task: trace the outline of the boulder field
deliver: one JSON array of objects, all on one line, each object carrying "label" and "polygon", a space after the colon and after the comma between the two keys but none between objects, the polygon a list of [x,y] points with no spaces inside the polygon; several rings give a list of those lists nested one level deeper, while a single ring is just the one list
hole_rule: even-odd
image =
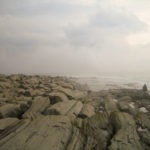
[{"label": "boulder field", "polygon": [[97,92],[89,90],[87,86],[76,83],[73,78],[61,77],[40,76],[36,75],[35,76],[23,75],[0,75],[0,150],[150,150],[150,96],[148,91],[133,89],[125,89],[105,90]]}]

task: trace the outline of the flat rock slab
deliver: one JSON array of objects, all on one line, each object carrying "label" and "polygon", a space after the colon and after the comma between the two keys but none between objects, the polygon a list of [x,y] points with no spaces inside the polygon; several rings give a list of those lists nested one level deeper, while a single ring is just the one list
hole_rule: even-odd
[{"label": "flat rock slab", "polygon": [[14,123],[19,121],[19,119],[15,118],[3,118],[5,119],[0,119],[0,131],[4,130],[9,126],[10,126]]},{"label": "flat rock slab", "polygon": [[7,150],[11,148],[11,150],[64,150],[68,141],[72,131],[72,127],[70,121],[67,117],[63,116],[43,116],[33,121],[28,123],[29,124],[25,126],[23,130],[17,132],[17,131],[10,133],[13,136],[9,136],[9,139],[7,136],[1,141],[0,142],[0,149],[3,150]]}]

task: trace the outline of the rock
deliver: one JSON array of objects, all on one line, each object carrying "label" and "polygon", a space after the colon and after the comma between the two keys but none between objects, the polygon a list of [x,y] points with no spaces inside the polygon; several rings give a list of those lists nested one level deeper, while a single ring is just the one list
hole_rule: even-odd
[{"label": "rock", "polygon": [[72,120],[77,117],[81,110],[83,106],[82,102],[78,101],[76,101],[76,102],[73,106],[66,114],[66,115],[70,117],[71,121]]},{"label": "rock", "polygon": [[130,108],[134,109],[135,107],[134,103],[135,104],[134,102],[131,102],[128,104]]},{"label": "rock", "polygon": [[95,149],[106,149],[107,145],[107,142],[110,138],[111,133],[111,129],[109,125],[109,118],[107,114],[103,113],[97,113],[96,115],[89,119],[84,121],[84,125],[83,126],[84,132],[87,137],[86,141],[85,142],[85,149],[91,150],[92,148]]},{"label": "rock", "polygon": [[79,129],[77,127],[73,127],[72,134],[69,141],[65,150],[79,150],[84,149],[84,137],[81,133]]},{"label": "rock", "polygon": [[118,103],[118,107],[120,111],[129,112],[129,106],[127,102],[125,101],[121,101]]},{"label": "rock", "polygon": [[9,126],[10,126],[15,123],[19,121],[19,119],[15,118],[3,118],[5,119],[0,119],[0,132],[4,130]]},{"label": "rock", "polygon": [[64,101],[68,101],[68,99],[66,95],[62,93],[58,92],[54,92],[49,94],[50,102],[51,104],[55,104],[55,103]]},{"label": "rock", "polygon": [[29,101],[32,101],[33,100],[32,97],[20,96],[19,97],[15,97],[15,102],[19,104],[22,103],[24,103],[25,101],[25,103]]},{"label": "rock", "polygon": [[111,141],[111,145],[109,146],[109,150],[115,150],[119,149],[128,150],[145,150],[142,147],[141,142],[140,144],[140,139],[136,131],[136,125],[134,120],[132,116],[126,113],[122,112],[114,112],[112,113],[111,114],[111,121],[115,130],[115,133]]},{"label": "rock", "polygon": [[18,92],[19,97],[22,96],[31,97],[32,96],[30,92],[31,91],[28,91],[24,89],[19,89]]},{"label": "rock", "polygon": [[21,103],[20,104],[20,109],[22,113],[22,114],[26,112],[28,110],[32,103],[31,101],[26,101]]},{"label": "rock", "polygon": [[118,109],[122,112],[126,112],[132,114],[130,115],[135,115],[138,111],[138,109],[135,104],[135,103],[131,101],[132,102],[128,101],[125,101],[121,100],[120,102],[119,100],[117,107],[118,105]]},{"label": "rock", "polygon": [[135,116],[136,118],[136,122],[138,126],[138,129],[137,130],[142,142],[144,143],[142,144],[148,147],[149,147],[150,143],[150,118],[148,114],[146,112],[146,114],[141,112],[139,113]]},{"label": "rock", "polygon": [[65,94],[70,100],[72,99],[76,100],[84,98],[86,96],[86,92],[84,92],[77,90],[73,90],[66,88],[60,87],[62,86],[58,86],[52,89],[55,91],[60,92],[61,92]]},{"label": "rock", "polygon": [[40,115],[47,109],[50,104],[49,98],[41,97],[36,97],[33,101],[31,107],[24,113],[22,117],[25,118],[32,118],[32,119],[36,117],[38,116],[36,115]]},{"label": "rock", "polygon": [[16,118],[20,116],[21,112],[21,111],[18,105],[12,104],[6,104],[0,107],[0,118],[15,117],[16,117]]},{"label": "rock", "polygon": [[59,102],[53,105],[48,108],[47,109],[44,113],[46,115],[64,115],[75,105],[76,101],[72,100],[69,101]]},{"label": "rock", "polygon": [[110,113],[118,110],[117,105],[118,104],[111,99],[113,98],[107,98],[104,105],[105,109],[106,112],[110,114]]},{"label": "rock", "polygon": [[68,143],[70,137],[72,132],[72,127],[70,122],[68,118],[64,116],[43,116],[38,119],[31,122],[23,129],[19,131],[14,131],[9,137],[9,135],[4,137],[3,140],[0,141],[0,146],[1,150],[3,150],[10,149],[11,146],[11,149],[12,150],[16,150],[16,149],[20,150],[24,149],[29,150],[35,150],[33,149],[40,150],[46,150],[50,149],[55,150],[62,150],[66,149],[66,143]]},{"label": "rock", "polygon": [[72,89],[73,91],[74,87],[71,83],[59,82],[59,86],[60,84],[63,88]]},{"label": "rock", "polygon": [[150,119],[149,114],[140,112],[138,113],[137,114],[135,117],[137,124],[138,124],[143,128],[148,128],[146,129],[150,130]]},{"label": "rock", "polygon": [[80,101],[70,100],[71,101],[66,101],[57,103],[49,107],[44,114],[49,115],[66,115],[74,117],[78,115],[81,110],[83,105]]},{"label": "rock", "polygon": [[127,101],[125,102],[130,101],[133,99],[129,96],[122,96],[120,99],[120,101]]},{"label": "rock", "polygon": [[33,75],[28,76],[20,74],[18,75],[8,75],[10,76],[0,75],[0,150],[35,150],[33,149],[42,150],[150,150],[150,96],[148,92],[143,92],[142,90],[132,89],[121,89],[97,91],[91,91],[90,89],[75,82],[78,79],[63,77],[56,77]]},{"label": "rock", "polygon": [[75,119],[75,120],[73,128],[73,132],[68,144],[66,150],[93,150],[98,150],[98,149],[102,150],[106,149],[107,145],[107,142],[110,137],[111,129],[109,126],[109,118],[107,114],[105,113],[98,113],[90,118],[83,119],[85,120],[79,118]]},{"label": "rock", "polygon": [[[29,89],[24,92],[29,93],[30,93],[29,96],[34,97],[41,96],[45,95],[45,93],[44,89]],[[24,93],[24,95],[25,95],[25,94]]]},{"label": "rock", "polygon": [[140,109],[139,107],[139,111],[145,113],[149,112],[145,107],[141,107]]},{"label": "rock", "polygon": [[89,118],[95,115],[95,109],[92,105],[88,104],[84,104],[82,109],[78,116],[82,118],[84,118],[88,117]]}]

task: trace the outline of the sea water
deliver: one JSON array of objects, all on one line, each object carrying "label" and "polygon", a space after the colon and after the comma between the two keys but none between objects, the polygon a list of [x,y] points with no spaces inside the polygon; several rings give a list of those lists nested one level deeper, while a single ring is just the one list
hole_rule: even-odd
[{"label": "sea water", "polygon": [[135,89],[142,89],[143,85],[146,84],[149,90],[150,88],[150,75],[148,74],[117,74],[105,73],[101,73],[101,74],[90,76],[78,76],[78,77],[77,81],[82,84],[87,84],[90,89],[95,91],[111,89],[118,89],[122,88]]}]

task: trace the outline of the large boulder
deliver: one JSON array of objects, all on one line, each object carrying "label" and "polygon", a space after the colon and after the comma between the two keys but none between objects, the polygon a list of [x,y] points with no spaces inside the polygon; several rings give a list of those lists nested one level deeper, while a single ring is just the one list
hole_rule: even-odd
[{"label": "large boulder", "polygon": [[43,97],[36,97],[33,101],[31,107],[23,114],[22,118],[32,118],[33,119],[37,117],[37,115],[41,115],[46,109],[50,104],[49,98]]},{"label": "large boulder", "polygon": [[83,105],[84,104],[80,101],[75,101],[77,102],[73,105],[72,109],[71,107],[70,110],[65,114],[69,117],[70,117],[71,120],[75,119],[78,115],[82,109]]},{"label": "large boulder", "polygon": [[[20,125],[20,130],[13,130],[13,127],[11,130],[11,134],[7,135],[6,132],[0,134],[4,137],[2,138],[4,139],[0,140],[0,149],[3,150],[7,150],[11,148],[11,150],[37,150],[50,150],[48,149],[55,150],[65,150],[68,142],[72,133],[72,126],[68,118],[64,116],[41,116],[41,117],[31,122],[27,122],[29,123],[24,126],[24,124]],[[5,137],[4,135],[5,133]]]}]

